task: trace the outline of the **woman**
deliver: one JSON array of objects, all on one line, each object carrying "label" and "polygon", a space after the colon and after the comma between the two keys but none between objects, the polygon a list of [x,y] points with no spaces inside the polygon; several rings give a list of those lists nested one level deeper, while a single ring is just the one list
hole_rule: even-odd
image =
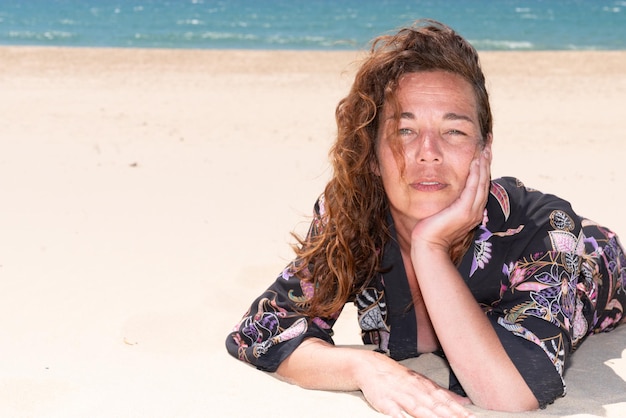
[{"label": "woman", "polygon": [[[303,387],[330,390],[360,390],[375,409],[390,416],[412,415],[467,416],[464,404],[505,411],[523,411],[544,407],[566,392],[562,373],[572,351],[591,333],[610,330],[621,321],[626,295],[626,259],[614,233],[578,216],[564,200],[526,188],[517,178],[490,179],[492,118],[482,70],[475,49],[451,29],[435,21],[423,21],[392,36],[379,36],[357,74],[352,89],[336,108],[338,139],[330,152],[335,172],[315,206],[314,218],[306,238],[295,248],[296,258],[253,305],[226,340],[227,349],[234,356]],[[377,345],[375,352],[332,345],[332,327],[345,302],[356,303],[364,343]],[[452,373],[449,391],[396,362],[426,352],[436,352],[448,360]]]}]

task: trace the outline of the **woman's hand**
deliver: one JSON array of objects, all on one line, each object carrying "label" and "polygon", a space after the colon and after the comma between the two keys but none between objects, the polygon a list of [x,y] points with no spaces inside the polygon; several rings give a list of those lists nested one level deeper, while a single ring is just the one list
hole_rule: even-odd
[{"label": "woman's hand", "polygon": [[412,232],[412,249],[421,244],[435,245],[446,251],[463,238],[482,221],[487,200],[489,195],[491,175],[490,171],[491,157],[491,145],[487,144],[480,154],[471,163],[468,177],[464,188],[459,197],[451,205],[437,213],[419,222]]},{"label": "woman's hand", "polygon": [[379,359],[368,362],[369,366],[363,370],[363,377],[359,386],[364,396],[373,408],[386,415],[392,417],[467,417],[474,416],[462,406],[471,403],[468,398],[462,397],[439,386],[429,379],[379,353],[371,353]]}]

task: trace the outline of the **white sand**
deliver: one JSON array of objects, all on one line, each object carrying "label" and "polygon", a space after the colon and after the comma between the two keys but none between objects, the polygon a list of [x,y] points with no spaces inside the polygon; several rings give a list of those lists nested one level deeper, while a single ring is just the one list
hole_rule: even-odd
[{"label": "white sand", "polygon": [[[227,356],[223,339],[257,295],[265,289],[290,258],[290,230],[304,231],[313,203],[329,175],[326,153],[334,135],[334,107],[349,87],[358,55],[349,53],[53,49],[0,47],[0,417],[116,417],[377,416],[357,394],[307,391],[278,381]],[[515,175],[530,186],[569,198],[579,212],[607,225],[626,238],[624,210],[626,180],[624,114],[626,99],[626,52],[553,52],[549,53],[484,53],[483,62],[489,82],[495,119],[494,176]],[[616,333],[591,337],[574,356],[574,362],[566,377],[570,394],[534,416],[624,416],[626,410],[626,327]],[[337,344],[359,344],[356,322],[349,308],[337,327]],[[427,356],[414,362],[444,377],[435,360]],[[473,409],[480,416],[504,416]]]}]

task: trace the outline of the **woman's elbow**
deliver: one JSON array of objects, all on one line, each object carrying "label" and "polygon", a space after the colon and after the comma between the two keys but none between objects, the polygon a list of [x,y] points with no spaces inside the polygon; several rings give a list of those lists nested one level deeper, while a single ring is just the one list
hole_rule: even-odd
[{"label": "woman's elbow", "polygon": [[486,399],[476,401],[472,400],[475,405],[483,409],[490,410],[512,413],[517,413],[533,411],[539,409],[539,403],[535,396],[531,394],[510,394],[498,397],[493,397],[487,396]]}]

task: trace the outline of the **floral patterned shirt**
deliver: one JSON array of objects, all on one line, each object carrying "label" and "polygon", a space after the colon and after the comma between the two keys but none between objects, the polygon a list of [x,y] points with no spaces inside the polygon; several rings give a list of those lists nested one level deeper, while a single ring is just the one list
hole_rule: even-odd
[{"label": "floral patterned shirt", "polygon": [[[566,393],[562,376],[570,355],[589,334],[611,330],[621,321],[626,300],[626,258],[617,237],[612,231],[576,215],[568,203],[560,198],[525,187],[519,180],[510,177],[493,180],[483,221],[475,233],[473,246],[467,251],[458,268],[467,285],[491,322],[504,348],[542,407]],[[315,337],[332,343],[332,327],[340,312],[328,318],[310,318],[299,313],[314,291],[312,284],[291,276],[289,266],[255,302],[227,338],[226,347],[232,355],[263,370],[272,371],[307,338]],[[417,325],[408,281],[397,241],[391,239],[382,251],[382,273],[372,278],[367,287],[354,296],[363,343],[376,345],[380,351],[397,360],[417,356]],[[320,227],[320,217],[324,209],[322,196],[317,203],[311,232]],[[449,388],[463,394],[462,388],[452,373]],[[452,328],[464,326],[460,317],[459,322],[449,324]]]}]

